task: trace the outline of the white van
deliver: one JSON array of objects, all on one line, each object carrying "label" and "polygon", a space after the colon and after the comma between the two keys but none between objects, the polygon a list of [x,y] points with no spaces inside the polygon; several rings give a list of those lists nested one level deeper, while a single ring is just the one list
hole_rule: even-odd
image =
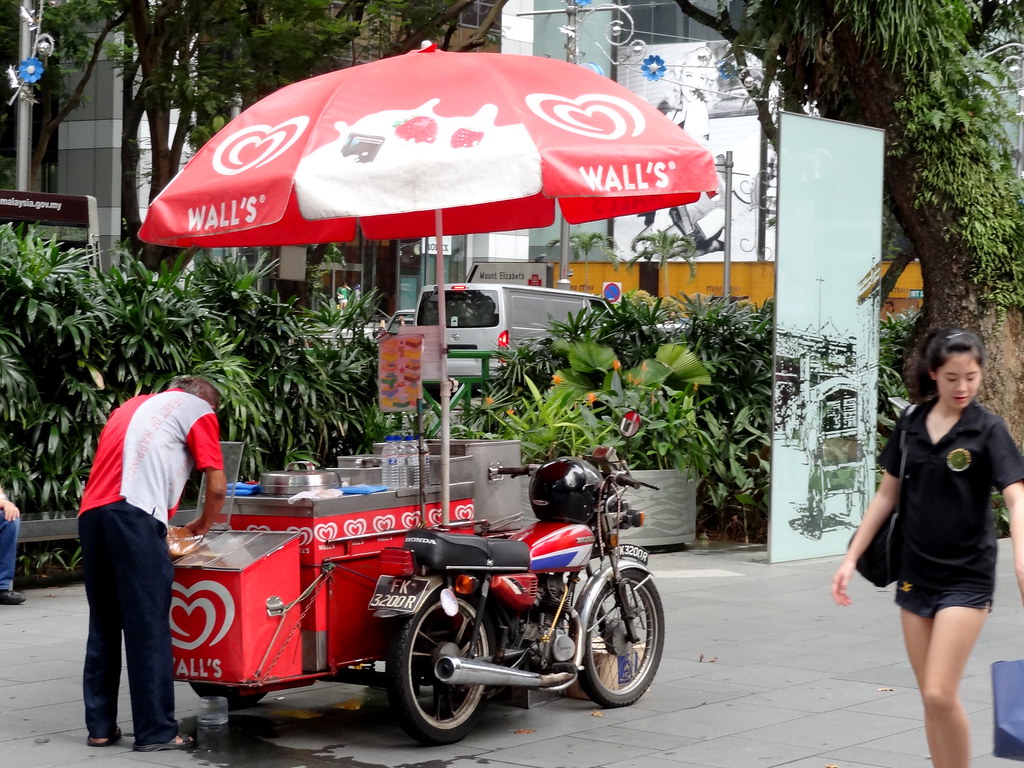
[{"label": "white van", "polygon": [[[605,300],[594,295],[573,291],[518,285],[504,285],[493,283],[466,283],[445,285],[447,329],[443,339],[450,350],[496,350],[513,348],[524,339],[544,336],[551,321],[565,321],[569,315],[607,307]],[[437,286],[429,285],[423,288],[419,297],[416,315],[416,325],[438,325]],[[478,360],[448,359],[449,376],[480,376],[481,366]]]}]

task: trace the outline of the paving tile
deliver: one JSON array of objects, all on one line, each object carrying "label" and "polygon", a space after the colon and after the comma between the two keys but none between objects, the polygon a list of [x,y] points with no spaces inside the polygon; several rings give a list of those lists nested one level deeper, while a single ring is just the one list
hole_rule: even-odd
[{"label": "paving tile", "polygon": [[816,751],[836,749],[863,742],[866,736],[876,737],[920,731],[918,724],[909,720],[843,710],[836,710],[790,720],[767,727],[746,730],[744,734],[751,738],[774,742],[812,747]]},{"label": "paving tile", "polygon": [[642,758],[657,751],[654,747],[639,747],[629,744],[601,742],[574,736],[564,736],[557,739],[544,740],[495,750],[487,755],[487,759],[494,759],[519,765],[540,768],[598,768],[602,766],[618,766],[624,758]]},{"label": "paving tile", "polygon": [[630,722],[625,727],[646,731],[674,734],[704,740],[713,739],[721,736],[746,732],[765,726],[776,726],[781,723],[805,717],[806,713],[795,710],[771,709],[735,701],[725,701],[700,706]]},{"label": "paving tile", "polygon": [[734,734],[703,741],[679,748],[662,752],[659,756],[671,760],[677,760],[686,765],[709,766],[715,768],[768,768],[772,766],[789,765],[794,761],[813,754],[813,750],[800,746],[775,743],[768,743],[742,735]]},{"label": "paving tile", "polygon": [[[860,705],[884,702],[892,699],[896,691],[889,691],[874,684],[836,679],[822,679],[818,678],[786,686],[775,686],[769,691],[744,697],[745,703],[775,707],[775,706],[815,713],[826,712],[841,709],[871,713],[865,709],[856,709]],[[918,710],[920,706],[916,691],[913,698]]]}]

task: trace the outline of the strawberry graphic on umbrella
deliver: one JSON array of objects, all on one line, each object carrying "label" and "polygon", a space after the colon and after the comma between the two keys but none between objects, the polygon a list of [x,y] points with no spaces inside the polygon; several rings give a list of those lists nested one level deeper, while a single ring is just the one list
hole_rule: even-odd
[{"label": "strawberry graphic on umbrella", "polygon": [[480,143],[484,136],[484,132],[462,127],[456,130],[452,135],[450,143],[453,148],[471,148]]},{"label": "strawberry graphic on umbrella", "polygon": [[398,124],[395,129],[395,134],[398,138],[419,143],[434,143],[438,130],[438,123],[433,117],[420,115],[412,117]]}]

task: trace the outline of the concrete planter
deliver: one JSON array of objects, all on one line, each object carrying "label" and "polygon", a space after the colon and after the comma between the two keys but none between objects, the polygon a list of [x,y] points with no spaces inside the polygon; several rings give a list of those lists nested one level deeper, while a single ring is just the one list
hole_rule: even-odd
[{"label": "concrete planter", "polygon": [[625,497],[633,507],[645,511],[645,525],[640,528],[623,531],[621,537],[623,541],[648,548],[661,550],[680,549],[694,541],[696,536],[696,501],[697,481],[688,474],[674,469],[661,470],[635,470],[631,472],[635,479],[658,486],[660,490],[656,491],[644,488],[627,490]]}]

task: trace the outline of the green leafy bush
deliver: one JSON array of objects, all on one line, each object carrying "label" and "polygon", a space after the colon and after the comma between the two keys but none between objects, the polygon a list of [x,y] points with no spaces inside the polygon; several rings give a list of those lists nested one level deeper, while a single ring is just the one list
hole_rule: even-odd
[{"label": "green leafy bush", "polygon": [[[613,445],[633,469],[688,469],[700,474],[704,448],[694,417],[697,386],[708,382],[707,372],[696,356],[680,345],[668,344],[659,348],[654,356],[629,369],[623,367],[612,348],[595,342],[554,339],[550,347],[569,364],[551,376],[551,385],[543,390],[530,379],[525,380],[529,394],[518,399],[514,405],[487,403],[497,438],[520,440],[525,462],[540,462],[566,455],[584,455],[598,445]],[[639,435],[624,441],[617,428],[624,414],[636,410],[644,419]]]},{"label": "green leafy bush", "polygon": [[7,427],[0,434],[0,458],[5,488],[25,512],[76,510],[100,431],[112,407],[133,395],[162,389],[173,376],[186,373],[207,376],[221,389],[222,438],[247,443],[242,473],[247,476],[302,458],[332,464],[335,453],[368,451],[384,426],[365,384],[375,378],[376,346],[363,332],[377,309],[374,295],[351,303],[343,313],[332,309],[310,312],[259,289],[273,264],[207,260],[153,272],[127,256],[109,272],[99,272],[86,252],[64,252],[31,234],[20,239],[8,226],[0,228],[0,410]]},{"label": "green leafy bush", "polygon": [[711,535],[739,537],[745,540],[762,540],[766,535],[770,496],[770,459],[772,396],[772,346],[774,311],[771,301],[760,307],[744,302],[730,302],[717,297],[683,297],[680,303],[686,317],[685,334],[694,351],[709,369],[711,384],[701,388],[702,401],[696,415],[698,425],[709,441],[706,469],[698,489],[698,528]]}]

